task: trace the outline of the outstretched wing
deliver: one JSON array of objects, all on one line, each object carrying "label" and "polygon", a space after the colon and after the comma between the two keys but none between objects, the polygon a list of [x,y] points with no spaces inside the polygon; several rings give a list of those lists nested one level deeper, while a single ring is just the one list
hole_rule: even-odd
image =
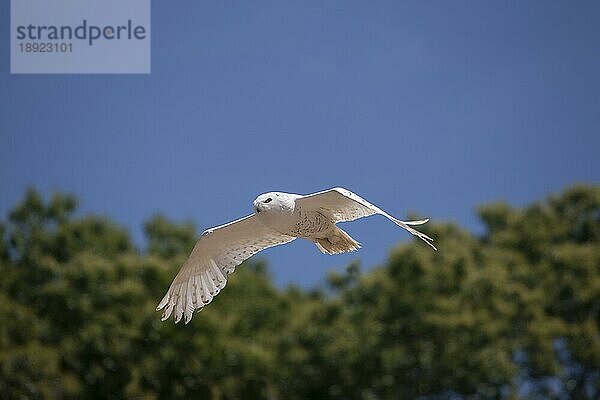
[{"label": "outstretched wing", "polygon": [[227,275],[234,272],[236,266],[263,249],[292,241],[295,237],[284,235],[265,226],[254,214],[229,223],[206,230],[197,242],[191,254],[174,279],[166,294],[157,307],[157,311],[164,308],[162,321],[168,319],[174,311],[175,323],[179,322],[184,314],[186,324],[190,321],[195,310],[200,310],[212,300],[227,283]]},{"label": "outstretched wing", "polygon": [[364,217],[377,214],[383,215],[412,234],[420,238],[435,250],[437,250],[433,243],[433,239],[411,227],[415,225],[421,225],[427,223],[428,219],[413,221],[400,221],[371,203],[354,193],[346,189],[339,187],[308,195],[296,199],[296,203],[303,209],[317,211],[333,219],[334,222],[341,222],[352,221]]}]

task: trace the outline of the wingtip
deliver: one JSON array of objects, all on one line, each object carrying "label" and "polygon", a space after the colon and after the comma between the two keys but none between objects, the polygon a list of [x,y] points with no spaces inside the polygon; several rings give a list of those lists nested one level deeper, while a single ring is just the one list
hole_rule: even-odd
[{"label": "wingtip", "polygon": [[429,222],[429,218],[425,218],[425,219],[420,220],[406,221],[402,221],[407,225],[414,226],[418,225],[422,225],[428,222]]},{"label": "wingtip", "polygon": [[159,303],[156,308],[156,311],[162,310],[167,304],[170,298],[170,295],[168,291]]},{"label": "wingtip", "polygon": [[436,251],[438,250],[434,244],[433,243],[433,239],[428,236],[423,234],[420,232],[418,232],[422,235],[416,235],[432,248]]},{"label": "wingtip", "polygon": [[405,229],[413,235],[416,236],[422,240],[435,250],[437,251],[437,249],[432,243],[433,239],[427,235],[411,227],[411,225],[421,225],[429,221],[429,219],[418,220],[414,221],[402,221],[392,217],[389,218],[398,225]]}]

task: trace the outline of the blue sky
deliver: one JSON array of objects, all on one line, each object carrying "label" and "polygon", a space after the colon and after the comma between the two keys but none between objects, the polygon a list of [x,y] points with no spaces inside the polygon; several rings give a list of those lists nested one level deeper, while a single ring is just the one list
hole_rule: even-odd
[{"label": "blue sky", "polygon": [[[143,222],[158,211],[177,221],[193,220],[200,230],[249,214],[256,194],[272,190],[308,193],[336,186],[348,187],[400,218],[412,211],[439,221],[454,221],[475,231],[479,229],[473,206],[501,198],[520,206],[578,182],[600,184],[600,1],[498,1],[494,2],[312,1],[235,2],[231,1],[155,1],[152,5],[152,73],[148,75],[10,75],[9,70],[9,1],[0,2],[2,40],[0,44],[0,212],[4,216],[31,184],[47,194],[55,190],[73,192],[81,199],[81,211],[106,215],[126,226],[141,243]],[[343,227],[364,246],[358,253],[333,257],[321,255],[312,244],[299,241],[263,252],[278,283],[319,284],[331,268],[341,268],[358,258],[365,268],[382,263],[396,243],[410,239],[408,234],[380,216],[347,224]]]}]

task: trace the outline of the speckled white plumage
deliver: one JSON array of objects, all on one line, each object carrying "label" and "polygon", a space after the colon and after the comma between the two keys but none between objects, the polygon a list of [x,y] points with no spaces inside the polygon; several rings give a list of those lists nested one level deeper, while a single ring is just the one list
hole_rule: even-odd
[{"label": "speckled white plumage", "polygon": [[195,311],[199,311],[213,299],[227,284],[227,275],[233,272],[238,265],[253,255],[264,249],[289,242],[300,237],[314,242],[322,253],[331,254],[357,250],[361,245],[335,224],[377,214],[382,215],[421,239],[434,249],[431,238],[411,227],[426,223],[428,219],[416,221],[400,221],[347,189],[335,188],[304,196],[280,192],[270,192],[258,196],[253,204],[255,213],[227,224],[206,230],[197,242],[188,259],[181,268],[156,310],[164,309],[162,320],[166,320],[174,313],[175,324],[184,318],[186,324],[190,321]]}]

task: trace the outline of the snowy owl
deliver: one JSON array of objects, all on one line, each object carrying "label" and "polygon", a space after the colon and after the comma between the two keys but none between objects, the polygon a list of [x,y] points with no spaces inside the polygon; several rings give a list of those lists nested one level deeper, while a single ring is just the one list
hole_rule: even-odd
[{"label": "snowy owl", "polygon": [[166,294],[157,306],[157,311],[163,309],[162,321],[168,319],[174,311],[174,323],[179,322],[184,315],[186,324],[190,321],[194,312],[202,309],[225,287],[228,275],[242,262],[263,249],[290,242],[297,238],[303,238],[313,242],[323,254],[335,254],[354,251],[360,248],[360,244],[335,224],[377,214],[382,215],[421,239],[434,249],[431,238],[410,226],[425,224],[429,219],[413,221],[400,221],[364,199],[350,191],[342,188],[335,188],[308,195],[301,195],[279,192],[271,192],[259,195],[253,203],[255,213],[229,223],[205,230],[195,245],[189,257],[175,277]]}]

